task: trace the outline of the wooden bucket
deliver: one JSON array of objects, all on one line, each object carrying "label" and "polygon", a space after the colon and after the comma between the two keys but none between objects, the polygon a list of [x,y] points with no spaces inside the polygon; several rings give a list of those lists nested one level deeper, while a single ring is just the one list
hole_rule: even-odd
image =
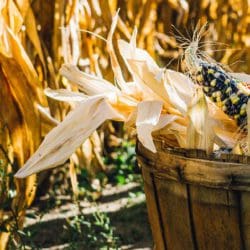
[{"label": "wooden bucket", "polygon": [[221,154],[218,160],[213,157],[208,157],[204,152],[193,150],[170,149],[165,145],[163,141],[155,141],[157,153],[155,154],[147,150],[139,142],[137,145],[137,156],[138,162],[142,169],[149,217],[156,250],[182,250],[197,249],[201,250],[205,249],[210,250],[236,250],[245,249],[250,250],[250,157]]}]

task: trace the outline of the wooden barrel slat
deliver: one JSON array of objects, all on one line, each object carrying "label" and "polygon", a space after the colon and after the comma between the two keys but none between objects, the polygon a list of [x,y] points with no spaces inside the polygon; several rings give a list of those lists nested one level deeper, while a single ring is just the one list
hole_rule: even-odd
[{"label": "wooden barrel slat", "polygon": [[224,190],[207,188],[205,187],[192,185],[190,188],[191,210],[193,217],[193,221],[196,240],[198,249],[204,250],[219,249],[224,249],[237,250],[244,249],[242,243],[240,229],[240,223],[238,201],[236,193]]},{"label": "wooden barrel slat", "polygon": [[163,223],[164,232],[165,238],[167,242],[167,248],[170,249],[180,250],[187,249],[194,249],[194,245],[191,228],[189,213],[188,199],[187,188],[185,184],[178,183],[174,181],[170,181],[161,179],[155,179],[156,187],[158,195],[160,198],[159,200],[161,216]]},{"label": "wooden barrel slat", "polygon": [[145,169],[143,169],[142,174],[143,174],[144,184],[144,190],[146,195],[147,203],[147,207],[149,218],[149,219],[151,226],[152,234],[155,242],[157,242],[157,250],[166,249],[166,244],[164,238],[163,232],[162,223],[160,216],[157,198],[158,198],[155,192],[153,180],[151,174]]},{"label": "wooden barrel slat", "polygon": [[240,200],[241,208],[241,217],[242,221],[241,226],[242,226],[243,238],[245,243],[245,247],[246,249],[250,249],[250,193],[248,192],[241,192],[241,202]]},{"label": "wooden barrel slat", "polygon": [[[152,228],[155,245],[157,250],[174,250],[178,249],[191,250],[208,250],[212,249],[229,250],[250,250],[250,157],[242,156],[222,155],[222,159],[213,159],[212,155],[207,156],[205,152],[198,150],[170,149],[161,141],[156,141],[157,153],[153,153],[144,148],[139,142],[137,146],[137,159],[142,168],[148,209],[150,222]],[[229,160],[233,162],[226,162]]]}]

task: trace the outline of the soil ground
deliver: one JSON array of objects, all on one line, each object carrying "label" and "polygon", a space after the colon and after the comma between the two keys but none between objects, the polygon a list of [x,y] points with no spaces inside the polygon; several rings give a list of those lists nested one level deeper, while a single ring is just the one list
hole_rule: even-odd
[{"label": "soil ground", "polygon": [[[32,243],[30,246],[31,249],[55,250],[60,249],[71,249],[68,241],[69,237],[65,231],[65,226],[68,220],[77,216],[79,212],[79,205],[86,218],[95,212],[98,211],[104,212],[110,219],[111,226],[114,227],[114,234],[120,239],[120,245],[119,249],[142,249],[147,250],[152,249],[152,240],[150,228],[148,221],[145,197],[140,184],[136,183],[131,183],[121,186],[115,186],[107,185],[103,191],[101,198],[97,202],[81,201],[77,207],[69,196],[60,196],[56,197],[56,204],[60,204],[48,209],[49,200],[46,196],[39,198],[28,212],[27,215],[24,231],[27,232],[31,232]],[[73,249],[94,249],[79,246]],[[29,244],[27,241],[27,247]]]}]

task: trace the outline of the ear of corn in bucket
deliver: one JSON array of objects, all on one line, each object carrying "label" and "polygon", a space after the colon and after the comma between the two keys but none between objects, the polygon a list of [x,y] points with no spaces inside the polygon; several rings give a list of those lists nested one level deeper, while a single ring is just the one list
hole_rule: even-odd
[{"label": "ear of corn in bucket", "polygon": [[229,116],[236,121],[239,126],[245,126],[247,123],[247,105],[250,95],[250,90],[246,87],[244,83],[237,79],[232,76],[224,70],[218,64],[206,62],[197,56],[198,42],[191,42],[189,46],[185,52],[185,61],[189,70],[193,74],[193,78],[198,84],[202,86],[203,92],[220,108]]}]

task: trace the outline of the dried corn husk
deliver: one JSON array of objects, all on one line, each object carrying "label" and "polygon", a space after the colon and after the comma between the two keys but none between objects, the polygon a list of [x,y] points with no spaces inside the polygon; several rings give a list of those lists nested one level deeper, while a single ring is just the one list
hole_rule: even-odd
[{"label": "dried corn husk", "polygon": [[[62,164],[83,142],[99,125],[107,119],[112,119],[124,121],[128,121],[131,126],[135,126],[137,130],[138,138],[145,147],[155,152],[155,148],[153,143],[152,134],[158,128],[164,130],[164,134],[183,147],[203,149],[211,152],[215,146],[215,142],[221,145],[227,145],[228,141],[225,132],[222,137],[219,130],[215,129],[226,121],[225,129],[229,119],[218,115],[215,119],[209,116],[210,108],[215,113],[212,106],[207,104],[206,98],[190,79],[180,73],[168,70],[164,70],[158,66],[146,51],[135,48],[135,39],[133,35],[130,44],[120,39],[119,44],[120,52],[132,76],[136,92],[131,95],[121,74],[120,68],[112,47],[112,43],[109,39],[109,52],[113,62],[112,64],[114,73],[117,79],[123,85],[118,85],[120,89],[100,77],[94,76],[90,74],[81,72],[74,66],[70,65],[63,66],[61,70],[62,75],[81,88],[83,92],[91,96],[84,100],[80,101],[73,111],[54,129],[49,133],[37,151],[27,162],[22,170],[18,171],[15,177],[24,177],[36,172]],[[113,35],[118,18],[117,13],[114,18],[111,31]],[[72,102],[75,98],[76,94],[72,92]],[[67,99],[70,100],[70,92],[67,92]],[[102,91],[98,90],[99,85]]]},{"label": "dried corn husk", "polygon": [[[61,123],[47,135],[36,154],[36,157],[31,158],[26,164],[25,168],[23,168],[24,171],[19,171],[19,176],[23,177],[32,172],[38,172],[50,166],[51,168],[61,164],[65,162],[69,157],[94,131],[97,128],[107,119],[121,119],[121,116],[113,110],[111,106],[108,105],[104,98],[100,96],[87,99],[80,104],[72,111],[68,114],[63,123]],[[85,122],[81,122],[82,119]]]},{"label": "dried corn husk", "polygon": [[162,109],[162,104],[164,104],[160,101],[143,101],[138,104],[137,108],[137,112],[136,127],[138,138],[143,144],[143,145],[149,149],[153,152],[157,152],[153,142],[152,133],[154,129],[157,125],[159,122],[160,117]]}]

